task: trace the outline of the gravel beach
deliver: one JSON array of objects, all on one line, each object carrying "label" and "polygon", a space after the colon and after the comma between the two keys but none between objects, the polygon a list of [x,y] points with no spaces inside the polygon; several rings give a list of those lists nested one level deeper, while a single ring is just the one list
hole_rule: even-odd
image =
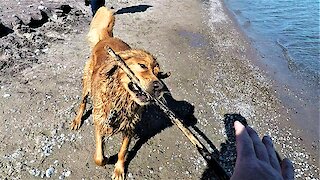
[{"label": "gravel beach", "polygon": [[[172,74],[165,82],[174,99],[170,99],[171,107],[200,139],[214,154],[227,172],[232,173],[236,157],[232,124],[235,119],[240,118],[256,129],[260,135],[268,134],[273,138],[276,148],[282,157],[287,157],[293,161],[296,179],[319,179],[319,140],[310,140],[301,129],[291,122],[291,111],[284,107],[276,96],[272,85],[272,81],[254,62],[259,57],[219,0],[206,1],[186,0],[117,0],[106,2],[106,6],[115,10],[116,16],[114,35],[121,38],[132,47],[145,49],[155,55],[163,70]],[[111,159],[105,167],[97,167],[92,160],[95,147],[91,111],[86,112],[86,119],[79,131],[71,131],[69,127],[80,100],[81,90],[81,79],[84,65],[90,54],[90,50],[85,38],[92,17],[90,7],[85,6],[83,0],[48,0],[38,1],[34,0],[14,1],[5,0],[0,2],[0,122],[0,179],[38,179],[42,178],[61,179],[110,179],[114,164],[113,160],[120,147],[120,136],[116,135],[106,140],[105,154]],[[128,165],[127,179],[195,179],[214,179],[212,171],[203,158],[178,128],[173,126],[155,107],[150,107],[137,130],[137,136],[131,143],[128,156]]]}]

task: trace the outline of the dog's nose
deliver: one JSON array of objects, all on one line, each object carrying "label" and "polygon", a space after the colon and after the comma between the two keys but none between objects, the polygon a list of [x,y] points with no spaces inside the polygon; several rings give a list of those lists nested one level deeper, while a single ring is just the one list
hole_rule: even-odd
[{"label": "dog's nose", "polygon": [[153,81],[153,89],[156,90],[161,90],[163,88],[163,84],[159,81]]}]

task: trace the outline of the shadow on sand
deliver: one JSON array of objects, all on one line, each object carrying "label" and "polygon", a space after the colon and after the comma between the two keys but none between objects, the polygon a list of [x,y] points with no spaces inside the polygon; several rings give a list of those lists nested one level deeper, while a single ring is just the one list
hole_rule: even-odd
[{"label": "shadow on sand", "polygon": [[149,8],[153,6],[149,5],[138,5],[136,6],[132,6],[123,8],[116,11],[115,14],[122,14],[131,13],[144,12]]},{"label": "shadow on sand", "polygon": [[[168,108],[173,111],[180,120],[193,131],[196,136],[201,139],[202,143],[210,149],[210,154],[199,151],[199,152],[207,162],[207,166],[204,172],[203,172],[201,180],[206,180],[217,179],[217,167],[213,161],[214,158],[226,172],[230,176],[233,171],[236,159],[235,135],[233,125],[234,121],[239,121],[245,125],[247,125],[246,119],[239,114],[226,114],[224,117],[225,130],[227,137],[225,143],[221,143],[219,151],[208,137],[196,126],[197,120],[194,115],[194,106],[185,101],[176,101],[169,93],[164,95],[164,99],[166,100]],[[138,139],[131,149],[129,148],[125,166],[126,174],[129,165],[143,145],[150,139],[165,129],[172,126],[171,120],[155,105],[150,105],[146,107],[141,120],[137,125],[135,130],[135,134]],[[108,158],[107,164],[115,164],[117,161],[117,153]],[[93,110],[88,110],[86,114],[83,116],[83,120],[87,119],[91,114]]]},{"label": "shadow on sand", "polygon": [[[202,180],[213,179],[217,179],[224,173],[223,169],[222,172],[214,161],[214,158],[226,172],[230,176],[233,171],[235,163],[236,158],[235,135],[233,126],[233,122],[237,120],[246,125],[246,119],[239,114],[226,114],[224,119],[225,129],[227,136],[226,142],[220,145],[221,149],[219,151],[216,147],[208,137],[196,126],[197,120],[194,115],[194,107],[189,103],[185,101],[176,101],[170,94],[166,94],[164,97],[167,103],[168,108],[172,110],[181,121],[193,131],[198,138],[201,139],[203,144],[209,148],[211,152],[209,154],[206,152],[202,152],[198,149],[199,153],[207,162],[207,167],[202,175]],[[138,140],[129,151],[127,157],[125,167],[126,173],[130,163],[137,154],[140,149],[148,140],[156,135],[165,129],[173,125],[170,120],[158,107],[154,105],[149,105],[144,113],[141,120],[137,125],[135,132]],[[107,164],[115,164],[117,160],[117,154],[110,157]]]},{"label": "shadow on sand", "polygon": [[[159,133],[163,130],[173,125],[168,117],[164,114],[160,108],[155,105],[150,105],[146,107],[145,111],[142,115],[141,120],[137,124],[135,131],[135,137],[139,139],[137,141],[128,153],[126,161],[126,169],[137,153],[144,144],[151,138]],[[197,122],[196,118],[193,115],[194,111],[194,107],[189,103],[185,101],[176,101],[170,94],[166,94],[163,96],[167,104],[168,108],[174,112],[179,118],[183,120],[183,123],[187,126],[194,126]],[[116,163],[117,159],[117,154],[110,157],[107,164],[112,164]]]},{"label": "shadow on sand", "polygon": [[[233,172],[236,160],[236,152],[235,137],[235,133],[233,125],[236,120],[240,122],[245,125],[247,125],[247,122],[245,118],[239,114],[225,114],[224,117],[225,132],[227,136],[225,143],[221,143],[220,148],[220,152],[211,142],[212,146],[210,146],[213,150],[213,156],[217,159],[219,163],[227,173],[230,177]],[[208,164],[207,167],[203,173],[202,176],[201,180],[208,180],[215,179],[214,169],[210,166]]]},{"label": "shadow on sand", "polygon": [[[7,27],[0,22],[0,38],[1,38],[8,35],[9,34],[15,32],[13,30]],[[1,66],[0,68],[1,70]]]}]

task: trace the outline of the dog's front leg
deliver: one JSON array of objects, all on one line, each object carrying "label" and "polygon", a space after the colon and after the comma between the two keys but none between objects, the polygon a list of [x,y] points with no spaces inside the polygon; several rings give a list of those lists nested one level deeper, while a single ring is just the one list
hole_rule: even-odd
[{"label": "dog's front leg", "polygon": [[100,166],[104,166],[106,161],[103,154],[103,137],[100,126],[97,124],[95,124],[95,134],[96,150],[94,156],[94,160],[96,164]]},{"label": "dog's front leg", "polygon": [[82,90],[82,94],[81,103],[78,110],[77,114],[74,120],[72,121],[71,126],[71,130],[76,130],[80,128],[83,114],[86,108],[86,104],[88,100],[90,91],[92,71],[92,60],[90,59],[86,64],[84,70],[84,72],[82,82],[83,87]]},{"label": "dog's front leg", "polygon": [[83,114],[86,108],[86,105],[88,97],[88,92],[86,95],[85,93],[82,97],[81,103],[78,110],[77,114],[75,118],[72,122],[70,127],[72,131],[73,130],[76,130],[80,128]]},{"label": "dog's front leg", "polygon": [[124,169],[124,165],[126,156],[128,149],[128,148],[131,138],[129,135],[123,134],[123,138],[122,143],[120,150],[118,154],[118,159],[116,164],[115,165],[114,173],[113,174],[112,179],[117,180],[124,180],[125,178]]}]

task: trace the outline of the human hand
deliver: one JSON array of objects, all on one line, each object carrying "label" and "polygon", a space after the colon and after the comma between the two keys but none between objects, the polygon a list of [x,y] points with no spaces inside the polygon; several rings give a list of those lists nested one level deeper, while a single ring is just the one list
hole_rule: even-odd
[{"label": "human hand", "polygon": [[250,127],[245,127],[239,122],[235,120],[234,124],[236,136],[236,142],[237,156],[235,168],[234,172],[230,180],[284,180],[294,180],[294,175],[293,166],[289,159],[285,159],[279,162],[271,139],[269,136],[263,136],[262,142],[256,132]]}]

